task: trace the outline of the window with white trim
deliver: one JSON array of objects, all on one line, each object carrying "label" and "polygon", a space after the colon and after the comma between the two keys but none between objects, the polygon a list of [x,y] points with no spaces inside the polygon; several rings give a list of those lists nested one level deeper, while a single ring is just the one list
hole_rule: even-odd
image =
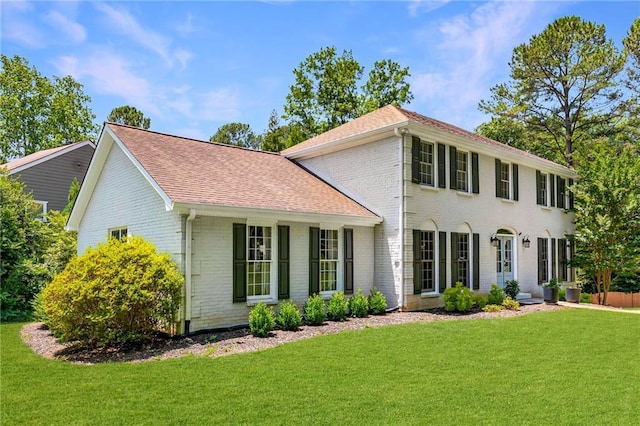
[{"label": "window with white trim", "polygon": [[35,200],[35,203],[39,206],[35,213],[37,219],[43,222],[47,222],[47,218],[46,217],[48,210],[48,203],[47,201],[43,201]]},{"label": "window with white trim", "polygon": [[469,192],[469,158],[468,153],[463,151],[457,150],[456,153],[456,190],[463,192]]},{"label": "window with white trim", "polygon": [[118,227],[116,228],[110,228],[109,231],[109,238],[118,239],[126,239],[128,235],[128,228],[126,227]]},{"label": "window with white trim", "polygon": [[537,204],[544,206],[548,206],[548,201],[549,197],[548,192],[548,176],[546,173],[538,172],[537,193]]},{"label": "window with white trim", "polygon": [[247,242],[247,296],[250,297],[271,295],[272,265],[272,228],[265,226],[258,226],[248,225]]},{"label": "window with white trim", "polygon": [[436,291],[436,250],[435,231],[420,231],[420,251],[421,273],[422,292],[432,292]]},{"label": "window with white trim", "polygon": [[434,152],[435,146],[433,143],[422,140],[420,142],[420,173],[419,180],[420,184],[431,186],[435,186],[434,163]]},{"label": "window with white trim", "polygon": [[502,198],[509,199],[510,197],[511,180],[510,165],[509,163],[501,162],[500,165],[500,192]]},{"label": "window with white trim", "polygon": [[339,257],[338,252],[338,230],[333,229],[320,229],[320,275],[319,286],[320,292],[333,292],[337,290],[338,262]]},{"label": "window with white trim", "polygon": [[458,281],[462,283],[464,287],[469,287],[469,234],[465,233],[457,233],[457,263]]}]

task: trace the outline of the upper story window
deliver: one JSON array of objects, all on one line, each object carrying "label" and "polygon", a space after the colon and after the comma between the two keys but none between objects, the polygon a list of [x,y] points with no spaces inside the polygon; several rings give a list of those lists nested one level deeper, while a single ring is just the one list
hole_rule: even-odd
[{"label": "upper story window", "polygon": [[411,148],[412,154],[412,159],[411,170],[412,174],[411,178],[412,182],[426,186],[444,188],[446,187],[446,174],[445,164],[446,146],[442,144],[423,140],[413,135]]},{"label": "upper story window", "polygon": [[478,153],[476,153],[458,150],[455,146],[450,146],[450,159],[449,163],[450,171],[450,188],[460,192],[475,193],[479,193]]},{"label": "upper story window", "polygon": [[113,228],[109,229],[109,236],[110,238],[121,239],[126,239],[126,238],[128,234],[128,228],[126,227],[119,227],[117,228]]},{"label": "upper story window", "polygon": [[434,144],[430,142],[424,141],[420,141],[420,172],[419,183],[424,184],[430,186],[435,186],[434,165]]},{"label": "upper story window", "polygon": [[464,192],[468,192],[469,183],[468,162],[468,152],[457,151],[456,162],[456,190]]},{"label": "upper story window", "polygon": [[548,175],[539,171],[536,171],[536,186],[537,190],[536,195],[536,201],[538,205],[547,206],[549,197],[548,190]]},{"label": "upper story window", "polygon": [[495,163],[496,189],[496,196],[500,198],[517,201],[518,199],[518,165],[504,162],[496,158]]}]

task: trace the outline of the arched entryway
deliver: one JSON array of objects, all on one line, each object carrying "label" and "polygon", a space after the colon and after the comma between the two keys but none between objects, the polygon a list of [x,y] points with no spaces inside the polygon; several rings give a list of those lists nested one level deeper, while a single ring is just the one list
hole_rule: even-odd
[{"label": "arched entryway", "polygon": [[496,282],[499,287],[503,289],[506,282],[515,279],[515,261],[516,257],[515,248],[515,234],[511,231],[501,227],[496,233],[496,241],[493,243],[496,248]]}]

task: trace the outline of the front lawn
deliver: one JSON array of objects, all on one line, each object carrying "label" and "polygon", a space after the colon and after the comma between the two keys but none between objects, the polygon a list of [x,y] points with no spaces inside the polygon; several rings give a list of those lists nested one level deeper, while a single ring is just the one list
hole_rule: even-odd
[{"label": "front lawn", "polygon": [[0,423],[5,424],[253,424],[257,423],[302,424],[636,424],[640,418],[640,316],[584,309],[567,310],[500,319],[434,322],[358,330],[304,340],[260,352],[218,358],[194,357],[130,364],[77,365],[39,358],[19,338],[20,323],[0,325]]}]

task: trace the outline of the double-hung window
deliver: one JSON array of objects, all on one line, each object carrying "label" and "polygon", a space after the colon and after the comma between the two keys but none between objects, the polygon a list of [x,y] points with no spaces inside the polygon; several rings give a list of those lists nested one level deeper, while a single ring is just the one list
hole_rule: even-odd
[{"label": "double-hung window", "polygon": [[503,199],[518,201],[518,165],[503,162],[499,159],[495,159],[496,192],[496,196]]},{"label": "double-hung window", "polygon": [[435,231],[420,231],[420,272],[421,288],[422,292],[434,292],[436,289],[436,278],[435,247],[436,249],[435,235]]},{"label": "double-hung window", "polygon": [[549,240],[546,238],[538,238],[538,284],[541,285],[549,281]]},{"label": "double-hung window", "polygon": [[420,170],[419,183],[430,186],[435,186],[434,163],[434,144],[423,140],[420,143]]},{"label": "double-hung window", "polygon": [[320,229],[320,279],[319,283],[321,292],[333,292],[337,290],[338,264],[338,230],[324,229]]},{"label": "double-hung window", "polygon": [[458,233],[456,242],[457,246],[457,281],[461,282],[465,287],[469,287],[469,234],[465,233]]},{"label": "double-hung window", "polygon": [[473,152],[461,151],[453,146],[449,146],[450,188],[462,192],[479,194],[479,174],[478,170],[479,158],[478,154]]},{"label": "double-hung window", "polygon": [[260,296],[269,296],[271,292],[272,258],[272,228],[264,226],[253,226],[248,226],[247,240],[247,294],[249,297]]},{"label": "double-hung window", "polygon": [[457,151],[456,156],[456,190],[463,192],[469,192],[469,176],[468,157],[468,153],[461,151]]},{"label": "double-hung window", "polygon": [[548,187],[548,175],[539,171],[536,171],[536,184],[537,192],[536,194],[537,204],[543,206],[547,206],[549,198]]}]

